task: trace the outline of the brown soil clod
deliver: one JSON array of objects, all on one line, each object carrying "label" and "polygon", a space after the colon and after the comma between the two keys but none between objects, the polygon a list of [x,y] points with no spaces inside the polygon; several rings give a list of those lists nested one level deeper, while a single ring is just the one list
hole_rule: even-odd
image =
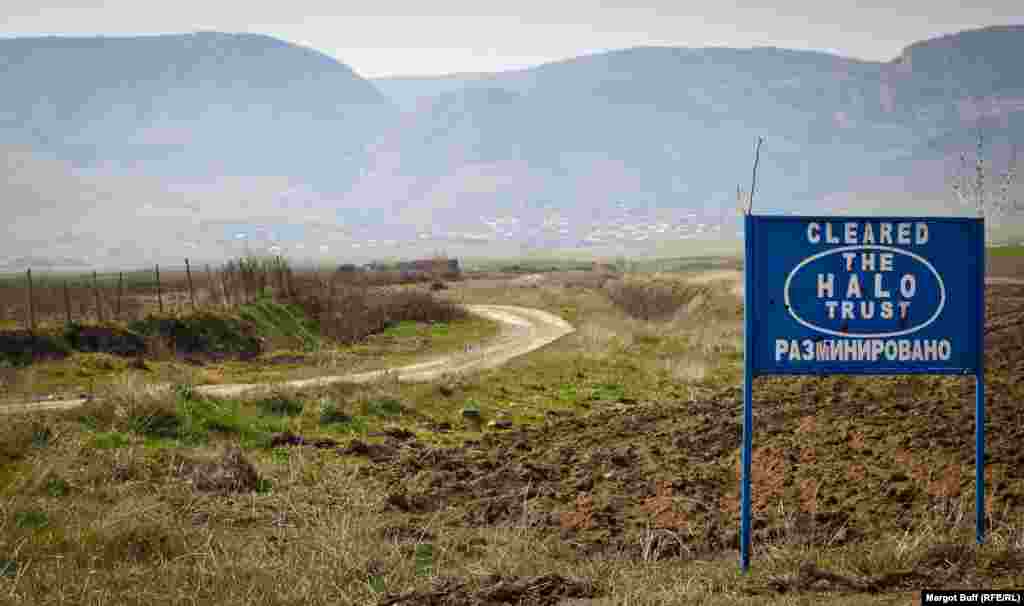
[{"label": "brown soil clod", "polygon": [[887,573],[876,578],[859,578],[841,575],[822,570],[812,563],[808,562],[801,565],[796,574],[777,577],[770,580],[768,586],[782,594],[791,590],[802,591],[831,591],[842,590],[863,593],[875,593],[898,588],[918,579],[922,575],[913,571],[907,571]]},{"label": "brown soil clod", "polygon": [[542,606],[554,606],[571,599],[592,598],[598,595],[593,583],[588,580],[561,576],[555,573],[540,576],[522,577],[504,577],[493,575],[483,578],[480,589],[472,589],[467,582],[456,578],[442,577],[435,579],[429,591],[414,591],[386,598],[379,602],[378,606],[406,605],[411,606],[451,606],[469,604],[485,606],[508,604],[528,604]]},{"label": "brown soil clod", "polygon": [[415,438],[415,434],[411,431],[398,427],[390,427],[378,432],[368,434],[374,437],[384,436],[392,438],[399,441],[407,441]]},{"label": "brown soil clod", "polygon": [[354,440],[340,453],[346,455],[352,455],[365,456],[375,462],[381,462],[390,460],[396,456],[396,449],[386,444],[379,444],[367,443],[360,440]]},{"label": "brown soil clod", "polygon": [[387,504],[391,509],[409,513],[424,513],[431,510],[430,504],[427,500],[414,495],[411,496],[404,492],[395,492],[389,494],[386,499]]},{"label": "brown soil clod", "polygon": [[316,440],[309,440],[299,435],[288,431],[271,436],[270,446],[273,448],[285,446],[300,446],[307,445],[319,448],[336,448],[339,444],[334,440],[328,438],[324,438]]}]

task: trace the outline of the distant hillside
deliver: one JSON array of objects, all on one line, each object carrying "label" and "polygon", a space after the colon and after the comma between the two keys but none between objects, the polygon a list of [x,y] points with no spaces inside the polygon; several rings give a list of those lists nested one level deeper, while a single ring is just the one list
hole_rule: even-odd
[{"label": "distant hillside", "polygon": [[179,178],[211,174],[295,174],[310,178],[358,173],[357,155],[377,134],[393,107],[374,86],[337,61],[318,52],[262,35],[199,33],[194,34],[112,38],[105,37],[83,38],[57,37],[0,39],[0,69],[3,73],[3,93],[0,97],[0,131],[5,143],[47,150],[80,166],[149,172]]},{"label": "distant hillside", "polygon": [[426,250],[533,250],[555,247],[608,252],[654,250],[690,238],[698,249],[711,240],[736,237],[735,187],[748,187],[754,138],[765,135],[756,209],[775,212],[962,213],[947,187],[961,151],[972,151],[977,127],[985,131],[988,152],[1002,168],[1013,143],[1024,143],[1024,26],[1006,26],[970,31],[911,44],[886,63],[858,61],[826,53],[780,49],[640,47],[580,57],[511,72],[365,80],[342,63],[318,52],[262,35],[207,33],[121,38],[21,38],[0,40],[0,132],[6,164],[0,197],[15,212],[0,243],[0,256],[177,258],[201,252],[212,257],[249,245],[305,255],[387,257],[405,254],[404,242]]},{"label": "distant hillside", "polygon": [[374,171],[356,187],[361,198],[374,198],[374,191],[388,191],[382,200],[399,200],[422,215],[439,210],[453,217],[491,205],[504,209],[525,200],[550,200],[581,222],[620,201],[699,211],[714,216],[720,208],[733,206],[735,184],[747,182],[753,137],[766,136],[760,198],[768,207],[783,210],[859,209],[880,212],[962,212],[952,203],[947,184],[957,153],[972,149],[977,126],[986,128],[991,153],[999,163],[1006,160],[1010,141],[1024,141],[1024,74],[1013,65],[1024,52],[1024,27],[997,27],[912,44],[890,63],[872,63],[822,53],[769,48],[635,48],[576,58],[518,71],[461,78],[391,80],[377,84],[408,112],[400,134],[379,149]]}]

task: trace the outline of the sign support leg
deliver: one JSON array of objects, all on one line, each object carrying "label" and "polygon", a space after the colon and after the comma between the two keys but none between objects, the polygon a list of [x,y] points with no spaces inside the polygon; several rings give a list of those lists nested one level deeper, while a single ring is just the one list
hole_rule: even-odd
[{"label": "sign support leg", "polygon": [[742,461],[741,516],[741,568],[744,573],[748,571],[750,563],[751,531],[751,467],[752,445],[752,399],[751,395],[752,379],[749,371],[746,371],[744,382],[744,399]]},{"label": "sign support leg", "polygon": [[975,430],[975,459],[976,471],[975,475],[976,493],[976,540],[979,545],[984,544],[985,532],[985,448],[985,384],[983,372],[976,375]]},{"label": "sign support leg", "polygon": [[751,532],[751,467],[752,445],[752,389],[754,342],[753,335],[753,311],[752,307],[753,287],[753,236],[751,215],[747,214],[744,216],[745,226],[745,249],[744,276],[745,280],[744,297],[744,322],[745,326],[744,353],[743,422],[742,428],[741,517],[740,547],[741,553],[741,572],[746,573],[749,569],[750,562]]}]

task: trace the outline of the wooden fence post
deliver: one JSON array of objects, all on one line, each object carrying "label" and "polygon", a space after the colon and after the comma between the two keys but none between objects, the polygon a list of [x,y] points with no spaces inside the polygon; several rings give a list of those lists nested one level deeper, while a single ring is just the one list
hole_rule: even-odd
[{"label": "wooden fence post", "polygon": [[219,271],[220,282],[225,308],[229,308],[231,304],[233,296],[232,290],[233,286],[230,281],[230,275],[225,267]]},{"label": "wooden fence post", "polygon": [[155,268],[156,280],[156,290],[158,302],[158,308],[161,315],[163,312],[162,294],[161,289],[159,268],[159,264],[156,264]]},{"label": "wooden fence post", "polygon": [[216,301],[215,284],[210,266],[209,264],[205,264],[205,270],[206,274],[208,283],[208,289],[209,295],[208,300]]},{"label": "wooden fence post", "polygon": [[28,293],[28,322],[30,331],[34,331],[36,327],[35,320],[34,297],[33,281],[32,280],[31,270],[30,267],[27,271]]},{"label": "wooden fence post", "polygon": [[189,262],[188,258],[185,258],[185,262],[188,285],[189,289],[190,299],[193,312],[195,312],[196,308],[193,285]]},{"label": "wooden fence post", "polygon": [[71,310],[69,293],[67,280],[65,279],[63,284],[64,304],[66,315],[66,322],[71,325],[72,322],[72,317]]},{"label": "wooden fence post", "polygon": [[98,323],[102,324],[104,321],[101,298],[100,297],[97,278],[97,274],[94,270],[92,275],[93,279],[93,289]]},{"label": "wooden fence post", "polygon": [[328,281],[325,285],[324,294],[326,298],[326,306],[328,318],[332,318],[332,306],[333,294],[334,286],[333,281],[328,280]]},{"label": "wooden fence post", "polygon": [[116,304],[116,320],[119,321],[121,320],[121,303],[123,291],[123,272],[119,272],[118,286]]},{"label": "wooden fence post", "polygon": [[278,297],[284,300],[285,296],[285,264],[281,259],[281,255],[278,255]]},{"label": "wooden fence post", "polygon": [[333,301],[335,297],[335,285],[332,274],[328,279],[329,288],[327,294],[327,304],[328,328],[335,322],[333,311]]}]

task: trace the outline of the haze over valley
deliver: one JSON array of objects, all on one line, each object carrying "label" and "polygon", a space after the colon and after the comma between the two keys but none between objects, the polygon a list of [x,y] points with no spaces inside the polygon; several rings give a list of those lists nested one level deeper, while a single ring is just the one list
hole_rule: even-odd
[{"label": "haze over valley", "polygon": [[718,252],[738,246],[737,184],[749,189],[754,137],[764,135],[755,209],[765,212],[965,214],[948,187],[962,152],[973,152],[979,126],[986,135],[986,153],[999,171],[1010,161],[1012,143],[1024,139],[1024,77],[1016,65],[1024,47],[1024,26],[1000,26],[952,34],[896,49],[890,62],[868,62],[820,52],[765,48],[636,47],[498,73],[366,79],[341,62],[310,48],[263,35],[208,32],[134,37],[24,37],[0,39],[0,133],[5,160],[0,185],[8,222],[0,247],[0,265],[115,265],[191,258],[216,260],[246,250],[309,258],[383,259],[435,252],[481,257],[567,249],[600,256],[682,250]]}]

